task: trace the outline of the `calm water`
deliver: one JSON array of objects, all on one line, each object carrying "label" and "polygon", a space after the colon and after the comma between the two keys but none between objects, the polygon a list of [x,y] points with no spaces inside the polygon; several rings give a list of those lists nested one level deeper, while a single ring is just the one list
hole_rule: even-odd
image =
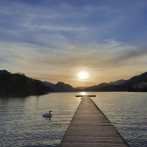
[{"label": "calm water", "polygon": [[[75,95],[81,93],[53,93],[46,95],[37,97],[33,96],[25,98],[0,98],[0,146],[4,147],[15,146],[58,146],[72,118],[81,99],[79,98],[75,98]],[[102,93],[86,93],[89,94],[96,94],[97,98],[93,98],[94,101],[118,130],[121,134],[128,142],[131,146],[135,147],[142,146],[147,146],[147,93]],[[43,118],[42,114],[46,113],[50,110],[52,110],[53,117],[49,120],[48,118]]]}]

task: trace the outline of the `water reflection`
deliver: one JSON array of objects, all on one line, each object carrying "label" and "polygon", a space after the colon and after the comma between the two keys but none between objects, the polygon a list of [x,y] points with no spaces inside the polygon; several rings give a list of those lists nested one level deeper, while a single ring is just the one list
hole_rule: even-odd
[{"label": "water reflection", "polygon": [[[147,121],[146,117],[147,109],[147,93],[120,93],[106,92],[108,93],[100,92],[78,92],[76,93],[54,93],[37,97],[33,96],[27,98],[19,99],[10,98],[8,99],[0,98],[0,146],[6,147],[9,146],[58,146],[76,110],[78,105],[81,100],[79,96],[75,98],[75,95],[96,95],[98,97],[92,98],[98,106],[117,128],[122,135],[133,147],[137,144],[137,146],[147,146]],[[53,117],[51,119],[42,117],[42,114],[50,110],[54,111],[52,113]]]},{"label": "water reflection", "polygon": [[[49,145],[54,146],[59,144],[64,134],[64,133],[68,126],[73,116],[80,101],[80,99],[79,98],[75,98],[75,93],[53,93],[51,94],[38,97],[32,96],[28,98],[24,99],[17,99],[17,100],[13,98],[5,99],[0,99],[0,143],[2,147],[11,146],[47,146]],[[49,110],[53,110],[53,116],[50,120],[49,118],[45,119],[42,117],[42,113],[43,114]]]},{"label": "water reflection", "polygon": [[127,93],[111,92],[113,93],[110,92],[106,93],[97,93],[97,98],[92,98],[94,101],[98,106],[104,113],[108,118],[121,134],[128,142],[132,147],[136,147],[140,146],[144,147],[147,146],[147,120],[145,115],[147,114],[147,93]]},{"label": "water reflection", "polygon": [[87,95],[87,92],[80,92],[80,95]]}]

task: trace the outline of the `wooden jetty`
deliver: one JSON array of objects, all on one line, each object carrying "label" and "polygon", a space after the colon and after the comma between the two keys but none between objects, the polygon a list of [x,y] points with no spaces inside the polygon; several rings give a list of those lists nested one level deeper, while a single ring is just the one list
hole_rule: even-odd
[{"label": "wooden jetty", "polygon": [[96,95],[76,95],[76,97],[82,97],[86,96],[91,97],[96,97]]},{"label": "wooden jetty", "polygon": [[87,96],[83,96],[83,97],[79,105],[71,122],[59,146],[62,147],[125,147],[129,146],[125,140],[122,137],[111,123],[106,117],[103,113],[95,104],[89,96],[93,96],[91,95]]}]

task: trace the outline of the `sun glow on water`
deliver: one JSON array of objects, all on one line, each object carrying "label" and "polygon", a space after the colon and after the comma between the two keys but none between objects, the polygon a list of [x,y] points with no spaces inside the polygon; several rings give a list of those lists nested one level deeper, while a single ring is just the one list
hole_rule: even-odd
[{"label": "sun glow on water", "polygon": [[79,94],[83,95],[86,95],[86,92],[82,92]]}]

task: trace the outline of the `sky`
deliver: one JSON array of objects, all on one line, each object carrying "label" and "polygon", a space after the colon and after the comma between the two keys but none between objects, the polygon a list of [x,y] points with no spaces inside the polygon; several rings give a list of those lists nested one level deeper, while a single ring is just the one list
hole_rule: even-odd
[{"label": "sky", "polygon": [[[13,73],[19,72],[23,73],[27,76],[41,80],[56,83],[60,81],[70,84],[74,87],[79,87],[95,85],[104,82],[109,82],[121,79],[128,79],[136,75],[143,73],[147,71],[147,18],[146,20],[147,12],[147,0],[12,0],[0,0],[0,70],[5,69]],[[89,73],[89,78],[85,80],[78,79],[77,74],[81,71],[85,71]]]}]

